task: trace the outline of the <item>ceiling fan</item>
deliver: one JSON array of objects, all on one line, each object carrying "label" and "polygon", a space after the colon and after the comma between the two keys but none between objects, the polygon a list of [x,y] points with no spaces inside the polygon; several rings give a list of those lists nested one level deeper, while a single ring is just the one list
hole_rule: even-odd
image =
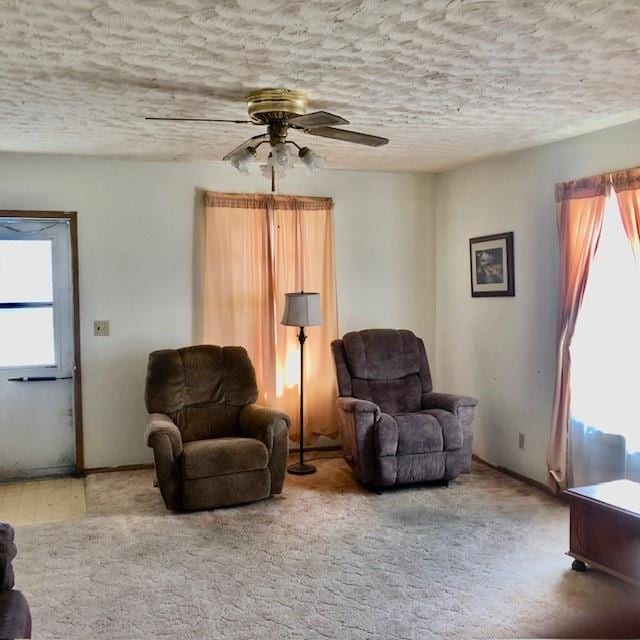
[{"label": "ceiling fan", "polygon": [[[271,148],[266,164],[261,166],[264,175],[271,178],[274,185],[276,175],[282,177],[293,164],[297,155],[310,172],[317,170],[324,159],[306,146],[302,146],[287,138],[290,128],[306,134],[374,147],[383,146],[390,141],[386,138],[338,128],[333,125],[345,125],[350,123],[346,119],[326,111],[306,112],[308,101],[307,95],[300,91],[285,89],[261,89],[250,94],[247,98],[249,120],[236,120],[201,118],[171,117],[146,117],[145,120],[191,122],[218,122],[266,126],[266,132],[251,137],[224,156],[223,160],[228,161],[242,173],[248,173],[249,163],[256,159],[258,147],[268,142]],[[287,144],[297,148],[297,154],[290,153],[290,148]]]}]

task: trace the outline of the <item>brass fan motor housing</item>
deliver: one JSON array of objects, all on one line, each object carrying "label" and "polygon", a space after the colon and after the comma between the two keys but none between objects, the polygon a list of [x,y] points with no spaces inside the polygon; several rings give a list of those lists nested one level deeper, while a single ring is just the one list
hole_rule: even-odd
[{"label": "brass fan motor housing", "polygon": [[247,98],[248,113],[251,121],[257,124],[269,124],[280,121],[285,121],[290,117],[306,114],[308,99],[306,94],[300,91],[278,88],[270,89],[262,89],[251,93]]}]

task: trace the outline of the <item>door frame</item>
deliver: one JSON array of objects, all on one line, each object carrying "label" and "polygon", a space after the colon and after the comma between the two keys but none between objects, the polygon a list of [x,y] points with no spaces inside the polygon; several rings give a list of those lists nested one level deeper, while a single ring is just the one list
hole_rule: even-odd
[{"label": "door frame", "polygon": [[80,337],[79,269],[78,250],[77,212],[18,210],[0,210],[0,218],[49,219],[69,222],[71,262],[73,334],[74,365],[73,370],[74,406],[75,458],[76,476],[85,476],[82,400],[81,352]]}]

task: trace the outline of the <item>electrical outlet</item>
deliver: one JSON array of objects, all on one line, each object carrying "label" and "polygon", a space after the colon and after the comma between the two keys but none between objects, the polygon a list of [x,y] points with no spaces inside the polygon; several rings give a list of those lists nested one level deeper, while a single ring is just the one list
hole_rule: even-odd
[{"label": "electrical outlet", "polygon": [[519,448],[524,450],[525,448],[525,434],[523,433],[519,433]]},{"label": "electrical outlet", "polygon": [[100,321],[94,321],[94,336],[109,336],[110,332],[110,326],[108,320],[102,320]]}]

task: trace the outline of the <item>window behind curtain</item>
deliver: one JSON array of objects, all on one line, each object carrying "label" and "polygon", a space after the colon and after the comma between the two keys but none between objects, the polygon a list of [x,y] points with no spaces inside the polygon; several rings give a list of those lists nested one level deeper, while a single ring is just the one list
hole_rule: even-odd
[{"label": "window behind curtain", "polygon": [[308,339],[305,345],[305,433],[334,437],[338,434],[335,413],[335,376],[330,347],[331,341],[337,337],[337,321],[333,232],[333,204],[330,198],[214,193],[205,193],[203,301],[203,331],[205,342],[212,344],[245,346],[256,370],[260,395],[257,402],[285,411],[292,419],[292,435],[295,440],[298,432],[299,347],[296,328],[280,325],[286,292],[303,290],[320,292],[324,324],[306,329]]},{"label": "window behind curtain", "polygon": [[637,338],[640,325],[640,279],[637,265],[623,227],[615,194],[611,193],[607,200],[601,237],[588,280],[572,343],[570,447],[570,456],[574,487],[626,477],[640,481],[640,420],[633,408],[633,401],[637,395],[640,363],[640,342]]}]

